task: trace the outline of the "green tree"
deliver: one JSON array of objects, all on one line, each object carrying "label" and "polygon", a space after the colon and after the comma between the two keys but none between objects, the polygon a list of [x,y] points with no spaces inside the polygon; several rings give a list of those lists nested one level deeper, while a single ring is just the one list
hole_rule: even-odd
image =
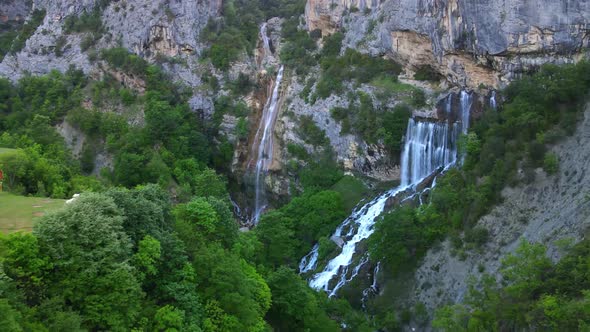
[{"label": "green tree", "polygon": [[158,331],[174,332],[182,330],[184,317],[184,312],[170,305],[166,305],[157,310],[154,319],[155,325],[155,329]]},{"label": "green tree", "polygon": [[45,294],[46,280],[48,275],[51,271],[53,265],[49,258],[42,252],[36,237],[30,234],[18,233],[13,233],[3,242],[6,249],[3,260],[2,265],[7,276],[13,279],[19,289],[23,291],[26,300],[29,305],[33,305],[38,304]]},{"label": "green tree", "polygon": [[550,260],[545,254],[546,248],[541,244],[532,244],[527,241],[522,239],[515,253],[507,256],[502,262],[502,274],[506,280],[510,282],[510,285],[506,287],[506,291],[510,294],[518,298],[526,297],[527,298],[541,286],[544,278],[550,270],[552,265]]},{"label": "green tree", "polygon": [[24,331],[20,323],[22,318],[20,312],[14,309],[6,299],[0,299],[0,312],[3,314],[0,314],[0,328],[2,331],[13,332],[19,332]]},{"label": "green tree", "polygon": [[61,210],[45,216],[34,226],[34,234],[38,237],[41,250],[51,258],[53,268],[50,278],[49,294],[59,294],[74,308],[81,313],[85,327],[99,329],[129,329],[139,315],[140,301],[143,296],[133,268],[129,265],[132,243],[124,232],[121,212],[110,198],[97,194],[84,194],[73,203]]},{"label": "green tree", "polygon": [[160,242],[148,234],[144,239],[139,242],[137,252],[134,254],[133,259],[134,264],[138,272],[138,280],[144,280],[146,275],[153,275],[157,273],[157,262],[161,257],[161,249]]},{"label": "green tree", "polygon": [[272,305],[267,315],[267,319],[276,331],[340,331],[338,324],[328,318],[318,302],[314,291],[309,288],[305,281],[300,278],[296,273],[286,267],[281,267],[267,277],[268,284],[273,295]]},{"label": "green tree", "polygon": [[[201,271],[198,276],[199,280],[199,287],[202,291],[204,297],[208,302],[206,312],[207,316],[206,320],[215,326],[210,330],[228,331],[224,326],[230,326],[229,330],[252,331],[264,331],[266,325],[263,319],[270,306],[271,300],[271,293],[266,283],[253,267],[240,258],[218,245],[214,244],[206,248],[201,248],[198,255],[194,257],[196,270]],[[216,303],[212,308],[211,303]]]},{"label": "green tree", "polygon": [[298,243],[295,237],[295,233],[293,229],[294,220],[281,212],[273,211],[263,215],[254,231],[258,239],[262,245],[260,248],[259,257],[260,262],[271,267],[277,267],[284,264],[294,263],[295,253],[296,247]]}]

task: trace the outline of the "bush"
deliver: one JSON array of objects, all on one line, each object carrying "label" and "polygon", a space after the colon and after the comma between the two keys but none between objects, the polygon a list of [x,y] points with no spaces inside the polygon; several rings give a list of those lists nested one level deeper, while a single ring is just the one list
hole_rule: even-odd
[{"label": "bush", "polygon": [[408,121],[412,114],[410,108],[403,104],[399,104],[391,111],[386,112],[383,116],[382,127],[384,142],[390,150],[393,155],[397,155],[402,151],[403,139],[407,129]]},{"label": "bush", "polygon": [[148,64],[145,60],[138,56],[133,54],[130,54],[127,49],[120,47],[119,48],[105,49],[101,51],[101,58],[114,67],[122,70],[128,73],[144,77],[147,75]]},{"label": "bush", "polygon": [[322,57],[335,57],[339,56],[342,46],[342,42],[345,36],[341,32],[337,32],[333,34],[325,37],[323,39]]},{"label": "bush", "polygon": [[287,146],[287,150],[290,155],[300,160],[306,160],[309,158],[309,154],[306,149],[302,146],[297,144],[292,143],[288,143]]},{"label": "bush", "polygon": [[[342,57],[331,57],[323,58],[321,63],[322,71],[321,77],[316,88],[317,95],[321,98],[326,98],[332,94],[342,92],[342,83],[351,80],[358,84],[367,83],[377,77],[389,77],[395,80],[401,71],[401,66],[393,61],[382,58],[375,58],[351,49],[346,49]],[[334,40],[330,40],[327,51],[330,54],[334,54],[341,40],[337,35]]]},{"label": "bush", "polygon": [[102,11],[98,9],[96,9],[90,12],[85,12],[80,15],[81,16],[71,15],[65,18],[64,25],[64,32],[68,34],[72,33],[89,32],[95,33],[102,34],[103,30],[103,26],[101,17]]},{"label": "bush", "polygon": [[63,54],[64,50],[64,46],[66,46],[67,42],[67,40],[65,36],[61,36],[56,40],[55,44],[55,48],[54,51],[56,56],[60,58]]},{"label": "bush", "polygon": [[15,54],[19,52],[24,47],[26,42],[34,33],[39,26],[43,21],[47,12],[43,9],[44,10],[35,10],[32,14],[30,19],[24,24],[17,37],[13,41],[10,49],[10,53]]},{"label": "bush", "polygon": [[325,132],[317,126],[312,116],[304,116],[299,117],[300,125],[298,131],[299,136],[307,143],[311,144],[315,146],[321,146],[329,143],[329,141],[325,134]]},{"label": "bush", "polygon": [[416,80],[425,81],[437,81],[440,79],[440,75],[436,72],[432,66],[428,65],[424,65],[419,67],[416,71],[414,75],[414,79]]},{"label": "bush", "polygon": [[474,228],[466,231],[465,236],[465,242],[473,244],[477,247],[480,247],[486,243],[487,243],[489,235],[489,231],[485,228],[481,227],[476,227]]},{"label": "bush", "polygon": [[557,156],[553,153],[547,153],[544,158],[543,167],[546,173],[551,175],[557,173],[557,172],[559,168],[559,162]]}]

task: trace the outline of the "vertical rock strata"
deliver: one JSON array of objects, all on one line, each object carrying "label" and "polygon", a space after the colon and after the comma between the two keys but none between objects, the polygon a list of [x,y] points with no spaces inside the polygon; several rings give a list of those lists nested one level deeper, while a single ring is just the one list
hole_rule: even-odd
[{"label": "vertical rock strata", "polygon": [[346,26],[347,38],[359,41],[358,34],[366,34],[364,24],[346,24],[348,19],[361,20],[357,16],[363,16],[377,27],[373,29],[374,39],[367,51],[386,54],[401,61],[411,70],[424,65],[431,66],[453,84],[474,88],[483,86],[497,87],[503,85],[523,72],[531,70],[544,63],[568,63],[577,61],[588,49],[590,37],[590,0],[559,1],[551,0],[526,1],[520,0],[492,0],[483,2],[475,0],[388,0],[376,6],[373,2],[356,1],[309,0],[306,7],[306,22],[309,30],[321,30],[323,35],[332,33],[342,26]]}]

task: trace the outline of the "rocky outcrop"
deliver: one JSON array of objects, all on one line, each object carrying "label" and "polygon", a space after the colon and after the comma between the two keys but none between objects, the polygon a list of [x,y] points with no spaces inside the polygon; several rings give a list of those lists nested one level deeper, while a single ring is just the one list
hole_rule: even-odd
[{"label": "rocky outcrop", "polygon": [[502,258],[514,252],[522,238],[532,242],[542,243],[548,247],[548,254],[555,262],[562,254],[557,248],[556,241],[569,238],[574,244],[582,239],[590,228],[590,206],[589,202],[590,174],[587,169],[587,162],[590,158],[590,105],[575,135],[552,147],[552,151],[557,154],[560,162],[560,170],[556,175],[548,176],[539,168],[536,172],[536,181],[532,184],[511,188],[506,188],[503,192],[503,201],[479,221],[477,226],[487,229],[489,233],[489,241],[479,250],[470,251],[466,257],[452,254],[452,246],[448,240],[437,248],[430,250],[415,273],[414,280],[415,285],[408,297],[412,303],[421,302],[432,312],[437,306],[453,303],[461,302],[468,290],[467,281],[471,275],[478,279],[485,273],[490,274],[499,279],[499,271]]},{"label": "rocky outcrop", "polygon": [[[310,116],[318,127],[324,132],[329,141],[331,147],[335,153],[337,160],[347,172],[361,174],[379,181],[386,181],[399,180],[400,172],[397,160],[394,160],[383,144],[368,144],[356,135],[342,133],[340,123],[333,119],[330,112],[335,107],[348,107],[349,103],[348,99],[342,96],[334,95],[324,99],[318,99],[311,105],[300,96],[304,87],[299,81],[297,77],[292,77],[289,90],[286,99],[290,101],[284,108],[277,121],[276,131],[285,148],[288,143],[304,146],[309,153],[316,152],[316,147],[306,143],[305,138],[300,131],[300,117],[305,116]],[[358,90],[372,96],[376,93],[371,86],[363,85]],[[394,106],[396,101],[392,99],[388,105],[382,105],[389,108]],[[287,152],[283,151],[283,160],[286,160]]]},{"label": "rocky outcrop", "polygon": [[360,11],[364,12],[369,11],[379,6],[379,1],[375,0],[322,0],[318,1],[314,0],[308,0],[306,4],[305,15],[306,23],[309,31],[318,30],[322,31],[322,35],[328,35],[333,33],[340,28],[342,18],[350,11],[355,12]]},{"label": "rocky outcrop", "polygon": [[510,0],[494,0],[482,2],[475,0],[388,0],[376,6],[363,2],[368,10],[355,11],[350,8],[361,8],[362,4],[348,1],[308,0],[306,8],[306,21],[309,30],[320,29],[324,35],[332,33],[341,27],[345,28],[347,46],[363,49],[374,54],[385,53],[405,64],[410,73],[421,66],[428,65],[434,68],[452,84],[475,89],[481,86],[500,87],[523,72],[535,69],[543,63],[565,63],[578,61],[590,44],[590,0],[563,1],[545,0],[534,1]]},{"label": "rocky outcrop", "polygon": [[157,1],[124,1],[114,2],[104,11],[103,20],[108,31],[114,36],[115,40],[119,39],[124,47],[132,50],[137,54],[148,56],[156,54],[161,54],[167,56],[174,56],[180,53],[191,54],[200,54],[202,46],[199,40],[200,33],[207,23],[210,17],[218,17],[221,7],[221,0],[205,1],[189,0],[175,1],[159,0]]},{"label": "rocky outcrop", "polygon": [[15,21],[19,22],[24,20],[27,16],[30,10],[30,5],[26,1],[20,0],[4,0],[0,2],[0,22],[5,23],[11,21]]},{"label": "rocky outcrop", "polygon": [[[85,146],[88,142],[86,135],[78,128],[72,125],[68,122],[64,120],[63,122],[56,126],[57,131],[64,139],[65,144],[70,150],[75,158],[80,158],[81,155]],[[93,175],[100,175],[101,170],[105,168],[109,170],[113,169],[114,162],[113,157],[105,148],[105,143],[104,141],[99,144],[93,143],[93,148],[96,149],[94,157],[94,166],[92,172]]]},{"label": "rocky outcrop", "polygon": [[[203,47],[199,38],[200,33],[211,17],[218,17],[221,7],[221,0],[207,1],[190,0],[174,1],[165,0],[149,1],[134,1],[123,0],[111,2],[100,14],[106,32],[94,45],[99,49],[115,47],[120,45],[149,60],[154,60],[158,57],[172,57],[180,55],[199,55]],[[96,69],[96,63],[90,61],[87,54],[79,47],[86,33],[66,35],[68,47],[64,48],[63,55],[57,56],[53,51],[58,40],[64,36],[63,25],[66,17],[92,11],[97,1],[92,0],[33,0],[33,9],[46,9],[46,17],[34,34],[27,42],[23,50],[17,54],[6,56],[0,65],[0,75],[16,80],[25,72],[38,75],[44,74],[53,69],[64,71],[72,65],[88,73]],[[192,86],[200,84],[200,80],[193,74],[195,68],[190,68],[191,62],[187,66],[171,68],[182,72],[180,76]]]}]

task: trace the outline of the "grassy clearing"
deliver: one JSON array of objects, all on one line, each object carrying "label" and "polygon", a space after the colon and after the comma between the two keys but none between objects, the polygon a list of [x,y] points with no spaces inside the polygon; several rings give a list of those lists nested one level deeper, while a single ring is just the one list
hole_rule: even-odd
[{"label": "grassy clearing", "polygon": [[18,231],[30,232],[36,219],[48,212],[52,211],[64,206],[66,200],[56,199],[51,199],[43,197],[31,197],[17,196],[3,191],[0,195],[0,233],[6,234]]},{"label": "grassy clearing", "polygon": [[366,197],[371,191],[366,187],[362,181],[354,177],[350,176],[345,176],[332,186],[332,190],[338,192],[342,195],[346,209],[350,211],[356,206],[361,199]]},{"label": "grassy clearing", "polygon": [[417,89],[417,88],[409,84],[399,82],[391,77],[384,76],[379,76],[372,80],[370,84],[378,88],[385,90],[389,92],[398,93],[407,92],[411,92]]},{"label": "grassy clearing", "polygon": [[15,149],[8,148],[4,148],[0,147],[0,154],[6,153],[8,152],[15,151]]}]

